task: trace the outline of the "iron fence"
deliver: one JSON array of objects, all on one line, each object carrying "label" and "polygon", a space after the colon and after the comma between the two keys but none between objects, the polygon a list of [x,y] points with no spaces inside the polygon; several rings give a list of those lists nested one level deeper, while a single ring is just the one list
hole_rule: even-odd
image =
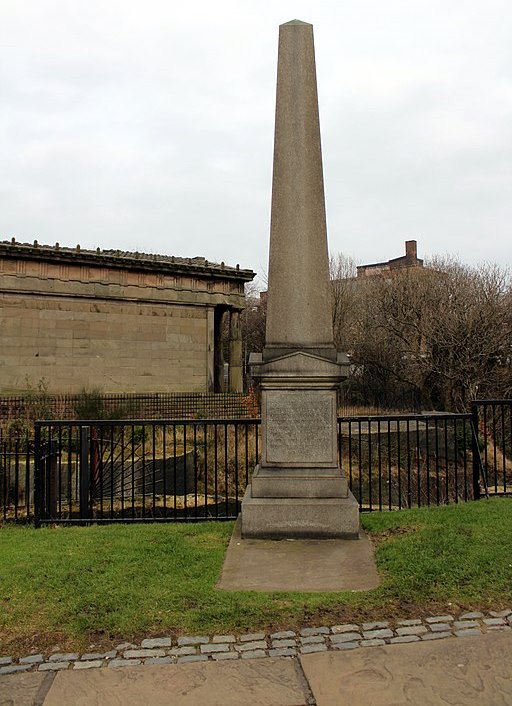
[{"label": "iron fence", "polygon": [[242,496],[259,455],[258,419],[217,420],[158,420],[59,422],[36,423],[35,525],[45,522],[186,521],[234,519],[239,512]]},{"label": "iron fence", "polygon": [[473,426],[477,430],[479,459],[482,471],[481,475],[484,492],[489,495],[504,495],[512,493],[512,400],[477,400],[472,403],[472,418]]},{"label": "iron fence", "polygon": [[174,393],[166,392],[144,393],[105,393],[85,392],[81,394],[66,394],[56,395],[38,392],[27,395],[9,396],[0,397],[0,420],[7,421],[45,416],[60,419],[76,419],[88,417],[115,419],[145,419],[234,418],[259,416],[251,394],[235,393]]},{"label": "iron fence", "polygon": [[[200,420],[48,421],[35,423],[35,438],[0,437],[0,486],[3,520],[36,520],[37,524],[52,522],[181,521],[236,518],[242,498],[259,456],[259,419],[223,419]],[[339,462],[362,511],[386,510],[452,503],[478,498],[483,494],[509,494],[512,487],[512,400],[474,402],[471,414],[426,414],[344,417],[338,419]]]},{"label": "iron fence", "polygon": [[473,474],[473,460],[474,438],[470,414],[421,414],[409,415],[342,417],[338,419],[339,464],[348,477],[350,487],[359,503],[361,511],[388,510],[454,503],[479,497],[479,485]]},{"label": "iron fence", "polygon": [[18,521],[30,521],[33,515],[34,497],[33,493],[34,483],[34,438],[28,434],[3,434],[0,429],[0,488],[1,510],[3,521],[11,520]]}]

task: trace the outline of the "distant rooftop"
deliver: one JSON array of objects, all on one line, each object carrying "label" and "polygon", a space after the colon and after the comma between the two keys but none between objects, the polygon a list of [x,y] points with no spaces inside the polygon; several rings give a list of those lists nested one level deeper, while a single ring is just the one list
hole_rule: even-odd
[{"label": "distant rooftop", "polygon": [[423,268],[423,260],[417,257],[417,240],[405,241],[405,255],[387,261],[357,266],[357,278],[368,276],[379,276],[387,272],[399,270],[405,268]]},{"label": "distant rooftop", "polygon": [[0,241],[0,257],[52,261],[71,262],[96,266],[167,272],[189,272],[206,276],[251,281],[256,274],[250,269],[241,269],[238,264],[234,267],[208,261],[203,257],[186,258],[157,254],[97,248],[96,250],[82,249],[79,244],[74,248],[60,246],[60,244],[51,245],[41,244],[36,240],[32,243],[25,243],[19,242],[14,237],[9,241]]}]

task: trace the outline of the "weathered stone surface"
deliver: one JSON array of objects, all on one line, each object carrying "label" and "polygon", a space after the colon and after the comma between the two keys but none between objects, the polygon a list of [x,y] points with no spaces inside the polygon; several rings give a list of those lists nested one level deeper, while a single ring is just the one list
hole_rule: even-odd
[{"label": "weathered stone surface", "polygon": [[137,666],[142,664],[141,659],[123,659],[115,659],[108,662],[108,668],[117,668],[132,667]]},{"label": "weathered stone surface", "polygon": [[161,638],[154,638],[146,639],[142,640],[141,645],[142,648],[155,649],[153,648],[172,647],[172,638],[166,637]]},{"label": "weathered stone surface", "polygon": [[[36,672],[18,672],[9,675],[5,674],[1,676],[0,683],[0,703],[3,706],[33,706],[38,703],[37,697],[44,682],[47,681],[48,674]],[[7,668],[3,666],[1,669]]]},{"label": "weathered stone surface", "polygon": [[[288,23],[280,26],[279,41],[272,201],[266,346],[281,348],[288,346],[316,347],[320,344],[332,346],[333,337],[331,316],[325,303],[330,301],[325,206],[313,36],[313,25]],[[284,276],[293,272],[293,277]]]},{"label": "weathered stone surface", "polygon": [[158,665],[169,664],[174,663],[175,659],[169,656],[164,656],[166,657],[155,657],[146,659],[145,662],[146,665]]},{"label": "weathered stone surface", "polygon": [[43,654],[33,654],[35,655],[31,655],[24,657],[20,658],[19,662],[21,663],[19,664],[38,664],[44,661],[44,657]]},{"label": "weathered stone surface", "polygon": [[48,662],[70,661],[79,660],[79,653],[55,653],[50,656]]},{"label": "weathered stone surface", "polygon": [[448,631],[451,629],[451,625],[448,623],[432,623],[434,624],[430,624],[430,630],[433,632],[443,632]]},{"label": "weathered stone surface", "polygon": [[[244,307],[243,281],[251,278],[235,268],[210,267],[204,263],[163,263],[147,258],[142,272],[140,258],[117,257],[94,254],[95,264],[82,252],[73,254],[46,249],[0,243],[0,329],[2,333],[2,365],[0,371],[0,391],[26,390],[25,374],[32,380],[47,379],[50,392],[77,392],[84,387],[99,387],[108,391],[159,392],[207,391],[215,344],[211,337],[208,341],[207,320],[209,311],[220,305],[230,307],[232,312]],[[231,353],[239,369],[241,360],[240,343],[233,340]],[[240,383],[235,380],[234,370],[230,370],[233,392]],[[9,269],[13,266],[23,268],[23,272]]]},{"label": "weathered stone surface", "polygon": [[300,630],[300,637],[306,637],[316,635],[327,635],[330,631],[328,627],[324,626],[319,626],[321,627],[316,627],[304,628]]},{"label": "weathered stone surface", "polygon": [[251,488],[249,484],[244,497],[242,511],[242,533],[244,538],[277,539],[291,537],[295,538],[330,539],[338,538],[357,539],[359,535],[359,510],[357,502],[349,490],[348,497],[330,498],[255,498],[251,496]]},{"label": "weathered stone surface", "polygon": [[298,497],[309,498],[348,497],[348,481],[339,468],[324,468],[320,467],[312,468],[289,467],[289,463],[285,468],[274,466],[270,468],[256,466],[251,482],[251,496],[257,498],[283,498]]},{"label": "weathered stone surface", "polygon": [[390,644],[408,643],[411,642],[419,641],[420,639],[421,638],[416,635],[405,635],[396,637],[390,639]]},{"label": "weathered stone surface", "polygon": [[272,390],[264,396],[263,400],[266,423],[266,432],[264,442],[265,455],[261,462],[262,468],[266,466],[307,467],[336,466],[336,439],[333,434],[336,421],[336,390],[321,391],[298,389]]},{"label": "weathered stone surface", "polygon": [[271,640],[272,648],[284,648],[295,647],[297,642],[293,639],[283,639],[281,640]]},{"label": "weathered stone surface", "polygon": [[363,638],[359,632],[349,632],[330,636],[330,640],[331,644],[335,645],[356,640],[360,640]]},{"label": "weathered stone surface", "polygon": [[209,642],[209,636],[183,636],[178,638],[178,646],[182,646],[195,645],[205,644]]},{"label": "weathered stone surface", "polygon": [[196,655],[192,655],[182,656],[178,657],[178,663],[183,663],[196,662],[205,661],[209,660],[207,655],[198,654]]},{"label": "weathered stone surface", "polygon": [[0,666],[5,666],[11,664],[12,662],[13,661],[11,656],[4,656],[0,657]]},{"label": "weathered stone surface", "polygon": [[482,634],[482,631],[478,628],[468,628],[470,629],[459,630],[455,630],[453,634],[457,637],[464,637],[480,635]]},{"label": "weathered stone surface", "polygon": [[265,651],[260,649],[255,649],[257,650],[253,650],[242,652],[240,656],[244,659],[249,659],[262,658],[266,656]]},{"label": "weathered stone surface", "polygon": [[454,629],[461,630],[471,628],[477,628],[479,627],[479,623],[477,621],[473,620],[458,620],[453,623],[453,625]]},{"label": "weathered stone surface", "polygon": [[213,644],[201,645],[200,649],[201,653],[205,654],[209,654],[219,652],[225,652],[229,650],[229,644],[215,644],[211,643]]},{"label": "weathered stone surface", "polygon": [[240,655],[239,654],[238,652],[222,652],[220,653],[214,653],[211,657],[215,660],[223,660],[238,659]]},{"label": "weathered stone surface", "polygon": [[498,618],[485,618],[483,621],[484,624],[488,626],[494,626],[505,625],[507,624],[504,618]]},{"label": "weathered stone surface", "polygon": [[446,632],[427,633],[421,636],[421,640],[426,641],[441,639],[447,638],[449,637],[453,637],[453,634],[450,632],[448,632],[444,631]]},{"label": "weathered stone surface", "polygon": [[208,660],[203,654],[199,663],[187,663],[152,666],[145,665],[131,669],[93,669],[80,672],[61,672],[56,678],[45,700],[45,706],[115,706],[172,706],[242,706],[305,706],[309,703],[303,681],[292,659],[272,659]]},{"label": "weathered stone surface", "polygon": [[243,643],[246,642],[251,642],[260,640],[264,640],[266,637],[265,633],[261,632],[257,633],[250,633],[242,635],[239,637],[239,641]]},{"label": "weathered stone surface", "polygon": [[302,637],[301,640],[301,644],[304,644],[302,645],[308,644],[323,643],[325,640],[324,636],[320,635],[310,635],[312,636]]},{"label": "weathered stone surface", "polygon": [[397,621],[397,625],[402,626],[408,626],[421,625],[422,623],[423,622],[419,619],[403,619]]},{"label": "weathered stone surface", "polygon": [[360,646],[363,647],[376,647],[385,645],[385,641],[382,639],[365,639],[360,642]]},{"label": "weathered stone surface", "polygon": [[478,611],[471,611],[473,612],[468,612],[463,614],[460,616],[460,620],[474,620],[479,619],[484,617],[482,613]]},{"label": "weathered stone surface", "polygon": [[278,65],[268,291],[265,346],[262,353],[251,357],[252,375],[260,381],[262,413],[260,464],[242,502],[242,535],[243,539],[316,538],[358,539],[359,534],[359,508],[338,465],[336,423],[336,397],[338,384],[346,377],[348,357],[339,358],[334,346],[332,321],[328,304],[331,298],[315,63],[312,25],[293,21],[280,27]]},{"label": "weathered stone surface", "polygon": [[86,653],[82,654],[80,660],[85,661],[107,659],[114,659],[118,653],[114,650],[106,652],[101,653],[95,652],[97,653]]},{"label": "weathered stone surface", "polygon": [[348,650],[355,649],[360,647],[360,643],[359,641],[357,642],[344,642],[333,644],[333,648],[337,650]]},{"label": "weathered stone surface", "polygon": [[222,643],[224,644],[229,643],[233,643],[237,640],[236,639],[234,635],[217,635],[212,638],[212,643]]},{"label": "weathered stone surface", "polygon": [[[241,538],[241,523],[239,518],[235,525],[226,555],[221,576],[217,586],[223,590],[290,591],[307,591],[311,592],[372,589],[379,585],[380,579],[375,565],[374,550],[366,535],[361,531],[358,542],[339,540],[320,542],[316,540],[296,540],[292,542],[277,542],[270,540],[246,541]],[[329,566],[329,572],[325,571],[325,566]]]},{"label": "weathered stone surface", "polygon": [[388,629],[375,629],[373,630],[363,630],[363,637],[368,640],[371,639],[390,638],[394,636],[392,630]]},{"label": "weathered stone surface", "polygon": [[460,706],[487,706],[512,703],[512,664],[510,658],[510,635],[483,635],[473,640],[449,640],[431,644],[420,642],[383,646],[368,650],[354,650],[340,654],[338,650],[316,655],[304,655],[299,658],[316,702],[317,706],[385,706],[408,704],[415,706],[449,704]]},{"label": "weathered stone surface", "polygon": [[0,667],[0,675],[8,675],[17,673],[21,672],[25,672],[31,669],[31,665],[16,665],[11,663]]},{"label": "weathered stone surface", "polygon": [[194,645],[185,646],[169,649],[169,654],[176,656],[181,656],[192,655],[197,653],[197,647]]},{"label": "weathered stone surface", "polygon": [[269,650],[269,657],[294,656],[297,654],[297,649],[293,647],[284,647],[282,648],[273,648]]},{"label": "weathered stone surface", "polygon": [[259,649],[266,649],[268,644],[263,640],[256,640],[254,641],[235,645],[235,649],[240,652]]},{"label": "weathered stone surface", "polygon": [[409,626],[400,627],[396,629],[397,635],[401,636],[414,635],[420,635],[427,632],[427,628],[422,625],[413,625]]},{"label": "weathered stone surface", "polygon": [[75,670],[88,669],[95,668],[99,668],[103,665],[103,660],[92,660],[88,661],[78,661],[74,663],[73,668]]},{"label": "weathered stone surface", "polygon": [[57,671],[67,669],[71,663],[68,661],[56,661],[54,662],[47,662],[39,664],[38,671]]},{"label": "weathered stone surface", "polygon": [[300,647],[300,654],[307,654],[316,652],[327,651],[327,646],[323,643],[318,643],[314,644],[308,644]]},{"label": "weathered stone surface", "polygon": [[165,650],[161,649],[136,649],[134,650],[129,650],[125,651],[123,655],[125,659],[137,659],[149,657],[162,657],[166,654]]},{"label": "weathered stone surface", "polygon": [[296,634],[294,631],[288,630],[290,631],[282,631],[274,633],[270,635],[271,640],[278,640],[290,638],[295,638]]},{"label": "weathered stone surface", "polygon": [[331,628],[331,632],[334,634],[342,633],[359,631],[359,626],[355,624],[342,624],[340,625],[336,625]]}]

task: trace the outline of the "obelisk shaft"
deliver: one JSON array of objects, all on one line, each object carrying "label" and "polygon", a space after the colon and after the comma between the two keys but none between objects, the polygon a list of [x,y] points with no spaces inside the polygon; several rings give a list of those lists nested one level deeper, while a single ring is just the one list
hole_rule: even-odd
[{"label": "obelisk shaft", "polygon": [[334,354],[322,161],[313,33],[313,25],[295,20],[280,26],[279,40],[270,245],[267,323],[264,359],[272,358],[288,351],[302,349],[331,358]]},{"label": "obelisk shaft", "polygon": [[338,358],[333,342],[323,180],[312,25],[295,20],[280,27],[269,276],[266,340],[263,353],[251,356],[252,375],[259,381],[261,393],[261,453],[242,503],[242,538],[357,538],[359,528],[359,509],[338,462],[336,403],[338,385],[346,376],[347,361]]}]

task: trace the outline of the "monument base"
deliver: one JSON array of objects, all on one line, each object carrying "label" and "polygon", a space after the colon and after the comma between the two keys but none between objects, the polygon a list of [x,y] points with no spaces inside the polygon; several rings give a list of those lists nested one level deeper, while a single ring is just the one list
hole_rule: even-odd
[{"label": "monument base", "polygon": [[242,538],[261,539],[335,539],[357,539],[359,535],[359,506],[351,492],[345,497],[309,498],[291,498],[253,497],[251,485],[249,485],[242,502]]},{"label": "monument base", "polygon": [[251,484],[251,495],[255,498],[337,498],[341,497],[346,498],[348,494],[348,480],[342,473],[340,468],[265,468],[258,465],[255,469]]}]

